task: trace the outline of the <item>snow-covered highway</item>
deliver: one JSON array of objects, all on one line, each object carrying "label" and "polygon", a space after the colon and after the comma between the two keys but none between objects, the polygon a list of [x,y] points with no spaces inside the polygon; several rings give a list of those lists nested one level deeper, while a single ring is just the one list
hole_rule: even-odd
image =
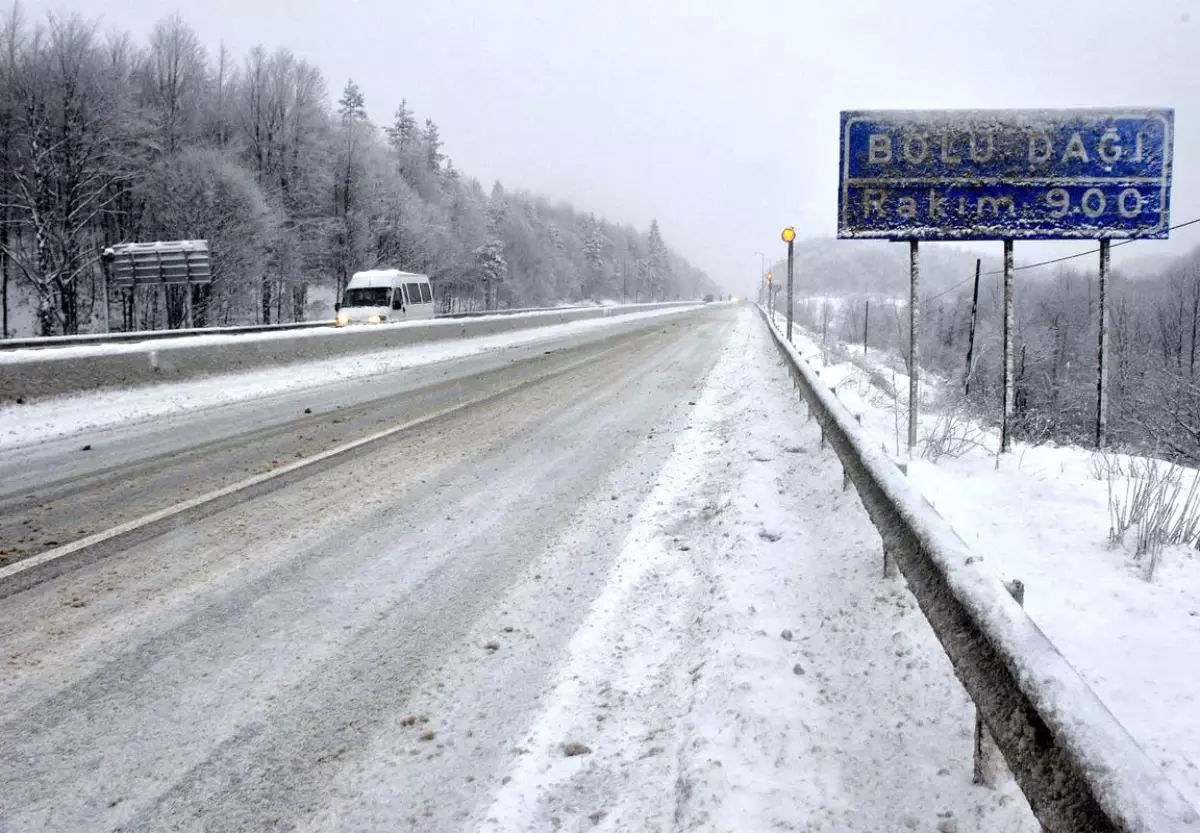
[{"label": "snow-covered highway", "polygon": [[755,311],[722,306],[542,341],[53,439],[6,450],[0,463],[0,541],[12,566],[39,552],[394,425],[437,417],[210,511],[199,511],[0,600],[0,830],[186,830],[1036,830],[1027,807],[1012,785],[994,791],[971,785],[971,707],[926,623],[901,585],[879,579],[879,539],[791,391],[790,382]]}]

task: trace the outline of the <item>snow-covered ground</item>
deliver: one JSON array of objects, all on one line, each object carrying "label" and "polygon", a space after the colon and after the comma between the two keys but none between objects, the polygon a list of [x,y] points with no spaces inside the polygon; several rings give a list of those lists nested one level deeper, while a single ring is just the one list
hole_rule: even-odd
[{"label": "snow-covered ground", "polygon": [[902,584],[880,578],[880,541],[853,493],[843,493],[840,469],[833,452],[819,449],[816,423],[807,422],[768,334],[752,310],[745,309],[648,499],[642,505],[601,594],[571,641],[569,657],[532,723],[490,805],[475,817],[472,829],[491,831],[611,830],[1036,831],[1029,809],[1010,781],[996,791],[971,785],[971,707],[927,623]]},{"label": "snow-covered ground", "polygon": [[[601,330],[614,325],[684,314],[694,308],[667,307],[606,318],[589,319],[492,335],[439,341],[356,355],[130,389],[105,390],[20,405],[0,406],[0,449],[28,445],[75,433],[329,384],[336,381],[363,378],[416,366]],[[338,337],[340,332],[328,329],[242,335],[185,337],[165,344],[145,343],[92,345],[54,349],[54,356],[167,349],[181,343],[225,341],[252,338]],[[0,368],[4,361],[26,360],[45,354],[41,351],[23,350],[0,354]],[[460,321],[447,321],[447,326],[460,326]]]},{"label": "snow-covered ground", "polygon": [[[837,350],[823,350],[820,338],[794,326],[794,343],[882,447],[908,463],[908,478],[1000,578],[1023,581],[1027,612],[1194,807],[1200,805],[1200,598],[1200,554],[1188,546],[1167,546],[1150,576],[1150,559],[1133,557],[1133,530],[1127,534],[1125,546],[1109,546],[1110,519],[1106,463],[1087,448],[1017,444],[997,461],[998,432],[962,416],[951,434],[962,439],[959,450],[934,462],[919,454],[932,436],[945,436],[947,415],[936,408],[940,379],[923,380],[918,453],[909,461],[905,445],[908,377],[892,370],[897,358],[872,351],[864,358],[860,345],[829,345]],[[1110,459],[1127,470],[1130,458],[1114,454]],[[1189,470],[1182,481],[1185,495],[1195,472]],[[886,386],[900,392],[900,404],[883,390]],[[1124,493],[1126,478],[1117,477],[1118,494]]]}]

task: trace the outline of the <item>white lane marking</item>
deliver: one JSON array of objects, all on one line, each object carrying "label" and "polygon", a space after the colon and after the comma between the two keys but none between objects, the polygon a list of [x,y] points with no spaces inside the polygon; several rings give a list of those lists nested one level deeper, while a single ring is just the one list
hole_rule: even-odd
[{"label": "white lane marking", "polygon": [[[239,482],[157,511],[133,520],[30,557],[0,569],[0,586],[13,577],[34,568],[90,548],[137,530],[185,513],[204,505],[244,490],[317,464],[386,438],[436,420],[461,410],[475,406],[530,385],[561,375],[594,362],[600,357],[628,346],[628,342],[605,349],[586,358],[546,373],[523,380],[510,386],[383,430]],[[655,334],[660,331],[656,328],[637,339]]]}]

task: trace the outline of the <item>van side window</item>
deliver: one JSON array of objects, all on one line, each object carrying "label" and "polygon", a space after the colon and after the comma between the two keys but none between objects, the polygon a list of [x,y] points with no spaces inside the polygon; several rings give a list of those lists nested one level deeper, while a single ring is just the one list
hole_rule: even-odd
[{"label": "van side window", "polygon": [[408,298],[413,299],[411,303],[421,303],[421,295],[418,283],[408,283],[406,286]]},{"label": "van side window", "polygon": [[422,303],[432,303],[432,294],[430,285],[427,283],[420,284],[421,298]]},{"label": "van side window", "polygon": [[405,306],[407,306],[407,299],[404,298],[402,291],[402,285],[398,285],[394,287],[394,300],[401,302]]}]

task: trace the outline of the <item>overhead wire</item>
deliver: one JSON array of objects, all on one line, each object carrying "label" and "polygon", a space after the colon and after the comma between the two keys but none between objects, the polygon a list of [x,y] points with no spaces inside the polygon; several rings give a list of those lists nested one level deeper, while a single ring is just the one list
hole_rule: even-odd
[{"label": "overhead wire", "polygon": [[[1055,264],[1098,253],[1100,249],[1096,248],[1069,255],[1029,264],[1014,267],[1013,272],[1029,270]],[[945,290],[923,300],[927,303],[936,300],[955,291],[976,278],[973,274]],[[1143,237],[1134,236],[1129,238],[1112,242],[1109,248],[1114,248],[1143,240]],[[1168,231],[1174,231],[1193,225],[1200,224],[1200,217],[1168,227]],[[986,272],[981,272],[979,277],[1002,275],[1004,270],[991,270]]]}]

